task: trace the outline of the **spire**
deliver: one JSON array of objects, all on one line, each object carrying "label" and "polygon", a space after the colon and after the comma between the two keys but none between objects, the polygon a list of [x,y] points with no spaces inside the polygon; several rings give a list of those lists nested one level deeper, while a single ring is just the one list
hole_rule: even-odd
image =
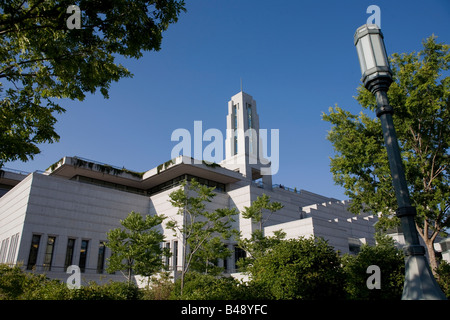
[{"label": "spire", "polygon": [[251,95],[243,92],[241,77],[241,92],[234,95],[228,103],[227,128],[227,137],[225,141],[225,158],[221,165],[230,170],[237,171],[250,179],[255,181],[263,178],[264,188],[271,188],[272,184],[272,179],[271,174],[262,174],[262,167],[266,168],[269,161],[261,158],[263,154],[263,145],[259,135],[260,131],[259,124],[259,117],[256,102]]}]

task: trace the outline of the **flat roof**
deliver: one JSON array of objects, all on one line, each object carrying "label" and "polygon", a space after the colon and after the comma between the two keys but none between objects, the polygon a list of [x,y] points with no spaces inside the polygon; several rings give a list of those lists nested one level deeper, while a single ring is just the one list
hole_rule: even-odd
[{"label": "flat roof", "polygon": [[225,184],[236,182],[243,179],[242,174],[224,168],[216,164],[210,164],[200,161],[194,161],[191,157],[180,156],[145,172],[136,172],[86,159],[77,157],[70,157],[66,156],[46,170],[45,174],[70,179],[78,175],[109,182],[123,185],[146,190],[165,182],[185,174],[191,175]]},{"label": "flat roof", "polygon": [[0,169],[0,184],[7,185],[13,187],[16,185],[26,177],[30,173],[22,171],[3,167],[3,168]]}]

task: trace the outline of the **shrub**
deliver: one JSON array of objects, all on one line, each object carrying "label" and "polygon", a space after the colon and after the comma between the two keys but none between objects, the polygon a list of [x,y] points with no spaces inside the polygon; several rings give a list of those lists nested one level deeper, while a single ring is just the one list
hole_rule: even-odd
[{"label": "shrub", "polygon": [[10,267],[6,265],[0,265],[0,300],[135,300],[141,298],[141,293],[137,286],[121,282],[111,282],[101,285],[92,282],[87,286],[83,286],[79,289],[68,289],[65,283],[58,280],[47,279],[46,275],[23,271],[19,266]]},{"label": "shrub", "polygon": [[183,296],[180,295],[181,282],[179,278],[175,283],[175,287],[171,297],[173,299],[200,300],[232,300],[241,298],[239,288],[238,290],[239,283],[237,280],[231,277],[216,277],[211,275],[198,273],[194,272],[186,273],[184,288],[183,289]]},{"label": "shrub", "polygon": [[[397,300],[401,299],[403,288],[405,268],[404,267],[404,256],[403,252],[395,247],[394,242],[391,238],[383,237],[377,237],[378,244],[375,246],[363,245],[360,252],[355,256],[347,255],[342,258],[343,266],[346,276],[346,286],[347,298],[353,300]],[[371,290],[367,287],[366,282],[370,274],[367,274],[367,268],[371,265],[376,265],[380,268],[381,276],[381,288]]]},{"label": "shrub", "polygon": [[437,269],[436,268],[436,273],[438,276],[438,283],[440,286],[442,290],[449,300],[450,298],[450,264],[447,262],[443,260],[444,261],[441,261]]},{"label": "shrub", "polygon": [[142,289],[142,298],[146,300],[168,300],[170,297],[175,286],[171,278],[167,272],[160,273],[160,277],[152,277],[151,282],[146,288]]},{"label": "shrub", "polygon": [[0,300],[55,300],[66,299],[70,293],[66,286],[57,280],[51,280],[45,277],[45,275],[25,272],[18,266],[11,267],[7,265],[0,265]]},{"label": "shrub", "polygon": [[82,286],[78,289],[71,290],[71,294],[70,299],[77,300],[135,300],[140,299],[141,295],[139,288],[133,284],[129,284],[125,282],[115,282],[111,281],[107,283],[100,285],[94,282],[90,282],[88,286]]},{"label": "shrub", "polygon": [[249,287],[255,286],[261,288],[260,298],[263,297],[269,299],[303,299],[307,300],[324,299],[342,299],[343,295],[344,279],[340,265],[340,261],[339,257],[332,247],[324,240],[320,238],[302,238],[297,239],[283,240],[263,256],[255,260],[253,264],[249,269],[251,280]]}]

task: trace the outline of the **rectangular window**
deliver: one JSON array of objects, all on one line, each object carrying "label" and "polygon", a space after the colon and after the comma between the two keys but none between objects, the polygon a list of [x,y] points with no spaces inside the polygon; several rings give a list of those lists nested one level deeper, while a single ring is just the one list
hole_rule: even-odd
[{"label": "rectangular window", "polygon": [[238,266],[237,262],[241,259],[245,259],[246,257],[246,252],[242,249],[236,245],[234,246],[235,252],[235,270],[238,271]]},{"label": "rectangular window", "polygon": [[43,268],[44,266],[44,271],[50,271],[53,257],[54,248],[56,237],[52,236],[49,236],[47,242],[45,254],[44,259]]},{"label": "rectangular window", "polygon": [[178,261],[178,241],[174,241],[173,244],[173,268],[176,272],[177,269]]},{"label": "rectangular window", "polygon": [[20,233],[17,233],[11,237],[11,242],[8,254],[8,257],[6,262],[10,264],[14,264],[15,257],[18,243]]},{"label": "rectangular window", "polygon": [[235,134],[233,139],[234,141],[234,155],[236,155],[238,151],[238,145],[237,132],[238,124],[237,109],[237,105],[233,105],[233,109],[232,113],[233,119],[233,125],[234,125],[233,129],[235,130]]},{"label": "rectangular window", "polygon": [[2,240],[2,242],[0,252],[0,263],[4,263],[5,261],[6,256],[8,248],[9,240],[9,238]]},{"label": "rectangular window", "polygon": [[73,264],[73,259],[75,243],[75,239],[69,238],[67,244],[64,269],[66,271],[69,266]]},{"label": "rectangular window", "polygon": [[[170,255],[166,255],[168,256],[165,256],[165,265],[168,271],[169,268],[170,262]],[[170,252],[170,242],[166,242],[165,244],[165,248]]]},{"label": "rectangular window", "polygon": [[237,129],[238,125],[237,116],[237,105],[233,105],[233,112],[232,110],[233,120],[234,128],[232,129]]},{"label": "rectangular window", "polygon": [[87,257],[89,240],[82,240],[81,245],[79,261],[79,267],[81,272],[85,272]]},{"label": "rectangular window", "polygon": [[247,108],[248,124],[248,129],[253,128],[252,117],[252,108],[251,104],[247,104]]},{"label": "rectangular window", "polygon": [[100,241],[99,246],[98,254],[97,269],[97,273],[103,273],[104,269],[105,256],[106,246],[104,241]]},{"label": "rectangular window", "polygon": [[27,266],[27,270],[32,270],[36,265],[38,252],[41,236],[42,235],[33,235],[29,254]]},{"label": "rectangular window", "polygon": [[[223,259],[223,268],[225,273],[228,273],[228,257],[227,257]],[[224,247],[226,251],[228,249],[228,245],[225,244]]]},{"label": "rectangular window", "polygon": [[349,250],[350,254],[356,255],[360,252],[362,244],[361,240],[357,238],[349,238],[348,241]]}]

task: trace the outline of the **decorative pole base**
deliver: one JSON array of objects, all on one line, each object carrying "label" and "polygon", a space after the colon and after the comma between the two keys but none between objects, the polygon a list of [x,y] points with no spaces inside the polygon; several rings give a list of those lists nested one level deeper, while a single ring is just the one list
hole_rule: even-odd
[{"label": "decorative pole base", "polygon": [[406,257],[405,262],[405,279],[402,300],[446,300],[446,297],[440,289],[432,273],[427,260],[424,255],[411,255]]}]

